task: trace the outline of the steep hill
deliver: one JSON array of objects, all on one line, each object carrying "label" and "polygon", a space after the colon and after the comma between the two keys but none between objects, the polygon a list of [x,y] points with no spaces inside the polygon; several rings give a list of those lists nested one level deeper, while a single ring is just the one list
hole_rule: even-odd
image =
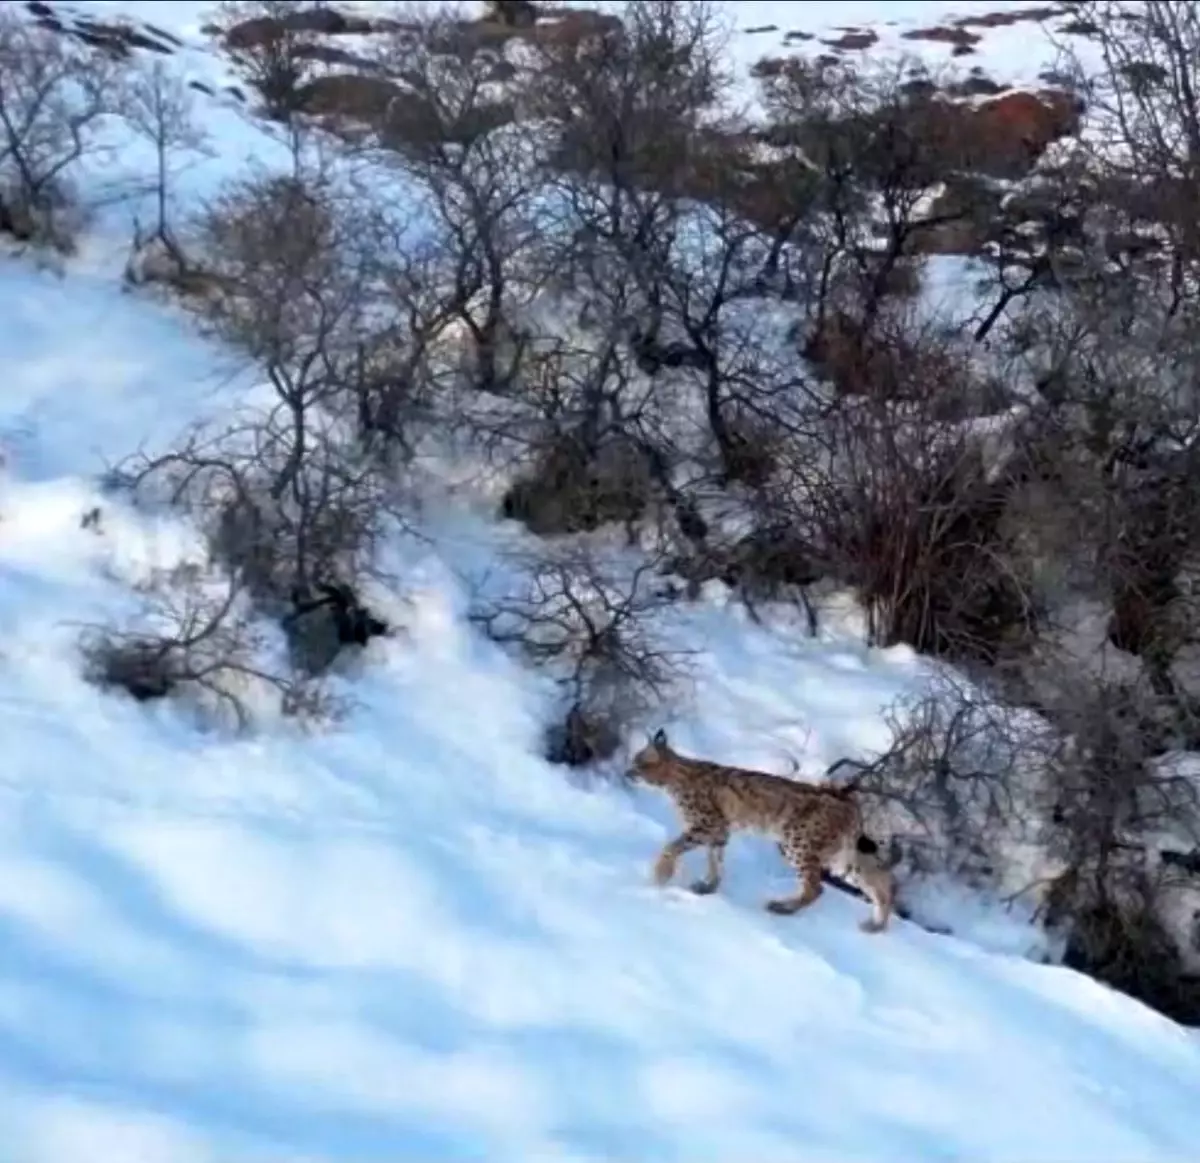
[{"label": "steep hill", "polygon": [[[453,1160],[991,1160],[1193,1159],[1200,1136],[1200,1039],[1132,999],[1054,963],[1060,950],[1018,910],[934,879],[906,886],[906,920],[875,938],[857,930],[864,903],[832,889],[808,912],[786,920],[765,914],[760,902],[790,878],[770,843],[735,841],[722,895],[703,899],[648,883],[649,863],[676,823],[656,793],[610,780],[634,738],[597,775],[574,778],[543,758],[543,733],[560,703],[551,668],[531,669],[479,629],[478,603],[521,592],[537,537],[495,517],[497,486],[444,454],[422,463],[422,506],[407,529],[389,529],[371,609],[390,626],[329,681],[350,706],[340,722],[306,733],[264,696],[254,732],[226,731],[186,700],[135,698],[85,680],[81,628],[139,623],[163,574],[214,582],[198,522],[172,509],[138,507],[105,470],[140,446],[161,452],[194,417],[224,419],[270,395],[260,369],[197,327],[188,311],[125,280],[132,213],[146,222],[154,199],[110,194],[148,164],[144,147],[119,136],[76,177],[94,214],[74,253],[56,263],[9,240],[0,261],[0,716],[6,748],[0,791],[0,1163],[73,1163],[84,1156],[142,1163]],[[652,632],[685,675],[658,714],[683,750],[733,762],[816,778],[834,759],[887,748],[886,705],[924,690],[941,669],[906,646],[866,647],[861,609],[836,589],[819,594],[820,633],[793,607],[765,603],[757,618],[717,581],[691,602],[655,605]],[[279,140],[239,113],[224,67],[177,4],[124,4],[155,21],[118,36],[200,84],[211,152],[180,179],[179,198],[206,198],[250,159],[267,168],[287,165]],[[115,34],[41,2],[29,12],[107,46]],[[637,551],[602,537],[596,551],[617,575],[637,568]],[[283,653],[279,625],[258,620],[263,657]]]}]

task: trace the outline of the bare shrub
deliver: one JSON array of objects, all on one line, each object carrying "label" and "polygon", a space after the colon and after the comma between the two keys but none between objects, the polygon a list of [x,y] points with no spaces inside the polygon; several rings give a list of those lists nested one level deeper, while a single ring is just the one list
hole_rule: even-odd
[{"label": "bare shrub", "polygon": [[[203,323],[264,371],[271,397],[262,407],[246,406],[226,426],[199,426],[162,456],[135,458],[121,473],[142,495],[184,505],[199,518],[214,555],[234,571],[263,610],[284,620],[298,666],[315,674],[329,665],[346,639],[334,616],[342,606],[357,612],[349,620],[360,628],[381,625],[353,595],[365,574],[373,570],[379,538],[400,520],[400,479],[362,441],[358,422],[378,383],[391,384],[382,373],[400,343],[399,330],[380,324],[377,309],[387,283],[377,275],[382,262],[351,202],[338,198],[319,170],[314,176],[252,178],[234,186],[211,206],[199,225],[203,260],[219,290],[200,304]],[[392,446],[403,447],[402,415],[397,408],[389,436]],[[322,631],[311,636],[317,609],[326,612]],[[332,593],[343,595],[336,604],[324,600]]]},{"label": "bare shrub", "polygon": [[70,189],[73,171],[84,158],[101,149],[99,133],[106,117],[119,109],[123,94],[122,65],[107,53],[98,52],[32,22],[10,5],[0,9],[0,230],[22,241],[45,243],[69,252],[79,213]]},{"label": "bare shrub", "polygon": [[1133,8],[1108,0],[1085,0],[1077,10],[1098,53],[1089,53],[1086,66],[1080,54],[1067,47],[1065,53],[1077,88],[1086,95],[1089,107],[1089,176],[1098,182],[1127,230],[1144,241],[1150,232],[1169,239],[1169,246],[1131,247],[1127,256],[1137,262],[1154,262],[1179,298],[1194,300],[1200,290],[1195,280],[1200,256],[1200,42],[1200,17],[1189,5],[1171,0],[1153,0]]},{"label": "bare shrub", "polygon": [[1188,933],[1168,926],[1170,897],[1181,871],[1164,858],[1164,849],[1181,842],[1200,848],[1200,795],[1192,776],[1162,761],[1173,724],[1151,686],[1105,675],[1084,677],[1067,673],[1048,685],[1047,709],[1061,733],[1062,742],[1049,767],[1055,824],[1053,850],[1064,866],[1045,902],[1047,920],[1067,931],[1067,962],[1183,1021],[1200,1019],[1200,994],[1186,967]]},{"label": "bare shrub", "polygon": [[720,488],[736,487],[753,492],[762,489],[775,474],[784,441],[811,426],[816,405],[809,370],[786,348],[786,332],[777,310],[764,310],[763,269],[770,261],[768,240],[761,229],[746,221],[741,205],[741,173],[748,146],[732,144],[728,136],[713,142],[711,156],[692,160],[706,193],[706,208],[682,213],[674,231],[677,240],[668,253],[661,270],[652,347],[649,332],[642,333],[637,351],[640,368],[656,374],[660,368],[677,369],[674,378],[695,398],[697,421],[706,424],[711,450],[707,456],[707,478]]},{"label": "bare shrub", "polygon": [[523,395],[543,416],[550,446],[567,440],[582,448],[585,475],[606,475],[599,462],[612,453],[635,465],[636,488],[623,481],[617,491],[630,495],[630,507],[644,509],[647,482],[673,512],[685,537],[697,536],[702,526],[695,505],[674,479],[681,414],[690,411],[709,421],[722,469],[730,476],[752,474],[746,418],[736,413],[736,390],[764,378],[753,358],[757,346],[745,335],[733,336],[727,322],[744,300],[756,266],[755,228],[737,220],[726,201],[713,216],[697,204],[698,195],[716,190],[718,142],[724,141],[727,77],[720,61],[723,31],[710,4],[654,2],[627,6],[620,26],[579,23],[559,36],[538,40],[522,96],[549,142],[539,267],[576,318],[588,358],[559,376],[553,411],[545,407],[540,383],[527,376]]},{"label": "bare shrub", "polygon": [[646,236],[638,237],[638,227],[652,226],[655,212],[665,208],[694,185],[690,165],[707,114],[714,112],[728,88],[729,76],[722,62],[723,32],[713,7],[693,0],[682,3],[651,0],[626,6],[621,24],[612,27],[576,21],[558,37],[537,38],[535,66],[529,73],[526,97],[535,116],[545,119],[555,132],[555,153],[572,215],[579,224],[594,227],[597,237],[620,247],[632,263]]},{"label": "bare shrub", "polygon": [[398,507],[388,483],[362,455],[355,459],[352,445],[340,439],[335,422],[310,416],[300,445],[292,443],[295,429],[275,412],[248,412],[228,427],[199,428],[170,452],[153,458],[139,457],[121,469],[123,479],[140,497],[182,505],[198,520],[207,537],[213,557],[235,571],[262,612],[280,618],[288,632],[296,666],[317,674],[332,664],[341,646],[359,643],[360,630],[340,631],[338,619],[348,617],[347,626],[384,627],[354,596],[364,576],[371,572],[380,536],[398,521]]},{"label": "bare shrub", "polygon": [[148,602],[138,628],[89,627],[80,641],[87,680],[99,686],[123,690],[140,703],[178,697],[212,720],[247,729],[270,703],[282,714],[312,722],[325,720],[336,713],[336,703],[313,682],[272,661],[271,642],[240,585],[233,579],[206,578],[193,566],[158,573],[139,589]]},{"label": "bare shrub", "polygon": [[[1067,869],[1054,883],[1046,915],[1068,935],[1068,962],[1182,1020],[1196,1020],[1200,1012],[1189,918],[1178,911],[1180,869],[1167,867],[1162,852],[1166,836],[1194,847],[1199,821],[1192,782],[1163,773],[1163,754],[1196,747],[1196,685],[1187,660],[1199,630],[1189,592],[1197,550],[1195,424],[1198,320],[1185,247],[1176,251],[1177,265],[1157,260],[1150,252],[1114,254],[1107,246],[1089,246],[1054,294],[1029,295],[1014,317],[1014,333],[1029,348],[1043,405],[1038,462],[1043,491],[1066,516],[1066,538],[1053,547],[1063,645],[1072,645],[1065,661],[1043,644],[1025,679],[1066,742],[1051,764],[1059,825],[1054,848]],[[1122,194],[1084,223],[1089,238],[1099,238],[1129,206]],[[1080,598],[1107,619],[1095,641],[1067,618]],[[1026,516],[1026,538],[1043,540],[1053,511],[1045,502]]]},{"label": "bare shrub", "polygon": [[755,71],[768,119],[762,136],[784,165],[788,180],[772,183],[763,191],[756,214],[776,238],[770,272],[804,298],[815,336],[835,327],[836,318],[853,320],[853,328],[841,328],[845,360],[869,364],[880,357],[875,328],[894,302],[911,298],[915,258],[936,248],[938,234],[970,222],[972,207],[959,203],[930,204],[929,190],[963,167],[970,136],[951,114],[957,106],[937,100],[937,82],[912,59],[859,63],[825,57],[814,61],[791,57],[760,62]]},{"label": "bare shrub", "polygon": [[487,439],[511,449],[524,463],[502,501],[502,515],[525,522],[532,531],[544,535],[590,531],[612,522],[622,522],[631,535],[661,487],[664,470],[655,458],[656,449],[642,438],[629,366],[613,337],[599,334],[575,343],[557,343],[535,352],[526,364],[519,386],[519,409],[501,425],[491,424]]},{"label": "bare shrub", "polygon": [[631,528],[645,512],[652,483],[644,456],[632,441],[613,441],[589,455],[580,442],[566,435],[543,453],[529,474],[513,484],[502,501],[503,516],[521,521],[540,535],[592,531],[609,522],[622,522]]},{"label": "bare shrub", "polygon": [[[683,334],[688,366],[694,369],[722,466],[714,483],[734,486],[750,503],[756,528],[732,544],[699,544],[685,556],[690,579],[737,577],[742,593],[772,596],[827,575],[859,589],[872,614],[872,639],[884,645],[901,640],[948,656],[993,661],[1003,650],[1026,643],[1036,624],[1028,583],[1000,525],[1019,460],[1006,453],[996,461],[970,423],[1010,401],[993,377],[983,375],[959,337],[920,320],[910,301],[916,263],[933,234],[965,217],[967,210],[930,211],[928,192],[964,146],[955,127],[938,120],[934,101],[910,85],[906,63],[859,67],[797,60],[758,70],[771,122],[754,138],[728,137],[719,156],[742,181],[710,180],[711,210],[703,260],[665,264],[664,331]],[[768,287],[799,300],[794,335],[808,361],[765,358],[774,345],[755,329]],[[754,169],[764,147],[795,181],[775,188]]]},{"label": "bare shrub", "polygon": [[843,759],[830,773],[843,769],[866,798],[880,834],[892,836],[894,854],[914,873],[948,873],[976,885],[1020,895],[1048,876],[1040,855],[1050,818],[1047,796],[1047,766],[1056,737],[1047,723],[1031,712],[1002,703],[988,693],[947,673],[936,678],[925,691],[901,698],[884,712],[893,740],[886,751],[869,761]]},{"label": "bare shrub", "polygon": [[627,726],[664,700],[682,676],[687,652],[671,645],[653,621],[669,600],[657,579],[653,562],[647,562],[624,574],[600,561],[591,550],[581,547],[566,549],[548,558],[525,561],[529,589],[519,596],[481,600],[472,617],[494,641],[516,647],[533,666],[546,668],[560,689],[564,710],[563,718],[547,731],[547,757],[554,762],[580,767],[613,755]]},{"label": "bare shrub", "polygon": [[[1055,884],[1046,914],[1068,933],[1068,962],[1184,1021],[1200,1017],[1190,916],[1179,909],[1184,871],[1166,861],[1165,844],[1197,846],[1196,786],[1163,764],[1166,754],[1195,748],[1197,690],[1188,660],[1200,631],[1190,593],[1196,558],[1196,371],[1200,364],[1200,240],[1196,228],[1197,124],[1196,56],[1200,27],[1190,6],[1168,2],[1131,7],[1099,2],[1080,5],[1079,14],[1098,52],[1072,62],[1073,81],[1089,102],[1088,130],[1065,161],[1016,198],[1042,214],[1042,228],[998,248],[993,260],[1014,270],[1010,285],[1022,292],[997,301],[1006,311],[1008,349],[1027,364],[1042,405],[1043,489],[1069,517],[1070,538],[1054,553],[1063,606],[1080,599],[1097,606],[1109,624],[1096,643],[1077,630],[1069,661],[1047,654],[1026,677],[1066,742],[1052,764],[1059,824],[1055,847],[1067,869]],[[1034,512],[1026,522],[1031,540],[1046,527]]]},{"label": "bare shrub", "polygon": [[799,446],[787,463],[788,473],[768,505],[775,513],[791,511],[797,528],[809,531],[812,558],[831,576],[856,588],[868,613],[870,641],[883,646],[905,641],[918,650],[958,660],[992,662],[1027,645],[1038,621],[1026,567],[1002,522],[1014,489],[1027,472],[1020,418],[1003,416],[991,434],[960,414],[949,396],[970,394],[972,381],[949,384],[932,380],[930,396],[920,389],[920,363],[913,363],[903,400],[846,399],[826,416],[826,450]]},{"label": "bare shrub", "polygon": [[1200,541],[1200,526],[1191,499],[1198,479],[1196,370],[1200,367],[1200,305],[1180,301],[1170,286],[1171,274],[1152,265],[1117,268],[1099,257],[1087,277],[1056,296],[1030,298],[1016,316],[1030,349],[1042,401],[1037,467],[1055,504],[1069,512],[1074,544],[1057,556],[1076,593],[1107,603],[1111,611],[1109,642],[1138,658],[1158,696],[1186,718],[1188,702],[1200,693],[1181,678],[1180,660],[1200,630],[1188,594]]}]

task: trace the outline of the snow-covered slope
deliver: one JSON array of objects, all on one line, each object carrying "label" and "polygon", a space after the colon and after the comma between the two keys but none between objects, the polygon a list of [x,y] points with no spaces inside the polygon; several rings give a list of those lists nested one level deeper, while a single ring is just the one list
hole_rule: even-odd
[{"label": "snow-covered slope", "polygon": [[[0,705],[6,756],[0,781],[0,1160],[63,1163],[83,1157],[177,1163],[258,1159],[997,1159],[1190,1159],[1200,1130],[1200,1046],[1182,1029],[1079,975],[900,924],[879,938],[857,931],[863,903],[829,892],[808,914],[781,921],[759,907],[786,874],[769,844],[735,843],[726,894],[705,900],[649,886],[648,864],[672,822],[652,793],[575,787],[538,758],[539,694],[533,679],[467,627],[457,571],[470,520],[441,523],[441,547],[405,547],[404,636],[372,647],[351,719],[326,737],[275,734],[239,742],[198,733],[174,711],[151,712],[83,685],[72,650],[77,623],[123,607],[129,582],[189,551],[187,531],[106,507],[100,533],[80,527],[80,515],[100,500],[89,480],[94,457],[177,423],[181,409],[211,405],[222,363],[168,316],[83,269],[61,280],[8,259],[0,269],[4,443],[10,459],[0,499]],[[849,636],[813,641],[783,624],[760,630],[714,601],[691,615],[698,658],[695,698],[675,726],[683,747],[780,769],[790,748],[811,772],[835,754],[879,742],[878,707],[922,674],[908,652],[866,652]]]},{"label": "snow-covered slope", "polygon": [[[0,255],[0,740],[0,1163],[469,1160],[1004,1160],[1191,1160],[1200,1141],[1200,1043],[1189,1032],[1078,974],[1029,959],[1035,938],[1016,921],[985,913],[957,918],[961,939],[935,936],[905,922],[876,938],[858,932],[863,903],[830,891],[806,914],[783,920],[760,909],[787,874],[769,843],[735,840],[722,895],[705,899],[649,885],[648,865],[675,822],[652,791],[575,785],[539,758],[544,687],[467,623],[468,585],[515,535],[461,511],[431,511],[425,539],[395,545],[397,638],[374,642],[353,682],[354,712],[330,733],[306,736],[282,727],[245,739],[202,732],[170,706],[143,707],[84,684],[76,651],[79,625],[132,608],[131,584],[197,551],[186,525],[137,515],[98,493],[96,472],[143,440],[157,443],[248,389],[227,354],[202,344],[181,316],[119,289],[124,239],[96,238],[61,276]],[[813,775],[834,758],[884,743],[879,707],[925,680],[926,667],[908,650],[866,651],[848,613],[816,640],[778,611],[760,628],[717,595],[679,612],[673,630],[697,650],[692,687],[669,726],[682,749],[783,771],[789,752]],[[98,528],[80,521],[100,504]]]}]

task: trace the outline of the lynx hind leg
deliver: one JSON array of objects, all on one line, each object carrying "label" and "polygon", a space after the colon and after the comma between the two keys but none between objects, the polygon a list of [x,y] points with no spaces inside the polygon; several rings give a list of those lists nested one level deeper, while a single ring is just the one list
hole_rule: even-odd
[{"label": "lynx hind leg", "polygon": [[872,906],[872,916],[859,924],[863,932],[874,933],[883,931],[888,925],[894,910],[895,900],[895,885],[891,872],[885,868],[876,855],[858,851],[849,869],[850,878],[867,897]]}]

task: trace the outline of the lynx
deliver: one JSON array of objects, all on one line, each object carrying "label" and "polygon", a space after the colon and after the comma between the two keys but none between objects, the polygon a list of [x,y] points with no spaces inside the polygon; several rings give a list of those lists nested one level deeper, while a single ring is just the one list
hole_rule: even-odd
[{"label": "lynx", "polygon": [[723,875],[725,847],[733,829],[751,829],[777,836],[780,852],[798,873],[801,882],[798,894],[766,902],[768,911],[788,916],[813,903],[822,894],[822,869],[838,872],[865,894],[873,906],[872,916],[859,925],[867,933],[886,929],[894,907],[893,879],[876,856],[874,842],[862,835],[861,812],[854,792],[828,783],[806,784],[775,775],[708,762],[680,755],[670,747],[665,731],[661,730],[633,757],[629,777],[660,788],[673,798],[686,829],[663,848],[652,873],[659,886],[669,883],[683,853],[706,845],[708,858],[707,875],[690,886],[698,895],[716,892]]}]

